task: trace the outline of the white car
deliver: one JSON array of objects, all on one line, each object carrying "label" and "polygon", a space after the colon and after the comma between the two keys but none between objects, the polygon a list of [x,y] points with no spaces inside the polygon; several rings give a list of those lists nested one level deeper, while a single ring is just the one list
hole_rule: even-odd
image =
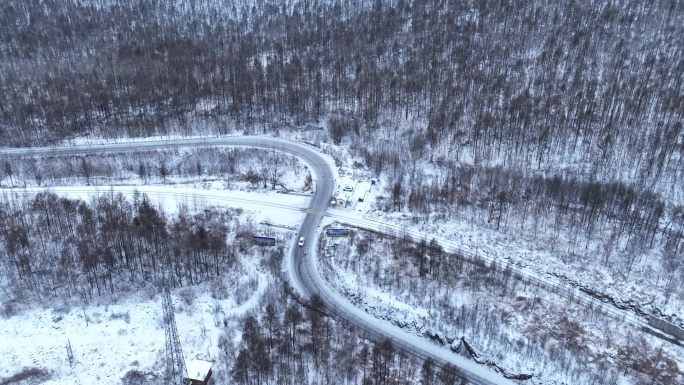
[{"label": "white car", "polygon": [[343,191],[349,192],[353,191],[353,188],[351,186],[347,185],[345,185],[343,189]]},{"label": "white car", "polygon": [[300,237],[298,242],[298,246],[301,247],[305,246],[304,245],[304,241],[305,239],[304,237]]}]

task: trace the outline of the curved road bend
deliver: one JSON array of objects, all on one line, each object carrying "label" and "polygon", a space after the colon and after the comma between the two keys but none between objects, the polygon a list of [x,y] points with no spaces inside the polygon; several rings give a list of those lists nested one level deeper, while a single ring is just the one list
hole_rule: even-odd
[{"label": "curved road bend", "polygon": [[314,250],[315,243],[322,218],[325,214],[334,189],[334,174],[329,165],[316,149],[305,145],[280,139],[264,137],[238,136],[234,137],[122,143],[61,147],[39,148],[0,149],[0,155],[13,157],[90,154],[98,154],[191,147],[229,146],[234,147],[253,147],[280,151],[294,155],[306,163],[315,175],[315,192],[304,220],[300,228],[300,234],[308,240],[305,248],[293,247],[291,257],[287,259],[290,284],[307,296],[318,292],[330,313],[356,326],[364,332],[365,337],[377,340],[388,338],[400,349],[420,359],[431,358],[440,364],[450,363],[462,369],[471,383],[476,385],[513,384],[513,382],[490,370],[429,342],[418,336],[412,335],[385,321],[378,320],[355,306],[329,289],[318,273]]}]

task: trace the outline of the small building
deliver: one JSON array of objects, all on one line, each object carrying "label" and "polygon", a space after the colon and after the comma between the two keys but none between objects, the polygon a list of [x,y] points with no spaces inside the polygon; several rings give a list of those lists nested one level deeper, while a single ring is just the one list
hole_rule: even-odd
[{"label": "small building", "polygon": [[212,365],[212,362],[194,359],[187,364],[187,372],[189,381],[188,385],[208,385],[211,378],[212,373],[211,369]]},{"label": "small building", "polygon": [[346,207],[347,202],[349,198],[344,194],[339,194],[335,199],[336,203],[336,206],[341,207]]}]

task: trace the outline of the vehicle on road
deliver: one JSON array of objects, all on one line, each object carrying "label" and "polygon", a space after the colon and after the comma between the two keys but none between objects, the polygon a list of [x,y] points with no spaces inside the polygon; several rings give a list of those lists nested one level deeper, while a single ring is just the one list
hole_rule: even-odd
[{"label": "vehicle on road", "polygon": [[353,188],[351,186],[347,185],[345,185],[343,189],[343,191],[349,192],[353,191]]},{"label": "vehicle on road", "polygon": [[305,246],[304,245],[304,241],[305,239],[304,237],[300,237],[298,242],[298,246],[301,247]]}]

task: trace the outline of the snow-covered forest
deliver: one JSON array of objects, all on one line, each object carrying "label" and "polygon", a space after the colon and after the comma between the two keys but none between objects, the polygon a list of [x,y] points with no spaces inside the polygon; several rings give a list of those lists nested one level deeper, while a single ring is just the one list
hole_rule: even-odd
[{"label": "snow-covered forest", "polygon": [[[506,242],[511,263],[535,267],[604,298],[622,302],[641,315],[654,315],[684,327],[684,44],[684,3],[675,0],[629,1],[523,1],[376,0],[367,2],[276,0],[207,1],[5,0],[0,5],[0,147],[60,146],[77,141],[238,134],[263,134],[301,139],[332,154],[337,164],[378,180],[367,215],[414,229],[446,229],[455,237],[465,226],[487,235],[477,240]],[[488,324],[477,330],[459,321],[427,324],[434,333],[471,333],[473,346],[514,372],[540,372],[529,363],[536,358],[553,373],[543,380],[595,383],[677,381],[682,373],[669,348],[657,350],[651,336],[630,340],[618,326],[587,309],[553,315],[554,296],[504,275],[505,268],[473,264],[453,255],[446,261],[430,239],[369,244],[372,234],[359,234],[356,242],[322,269],[339,289],[365,306],[350,290],[374,290],[396,298],[381,306],[404,302],[442,319],[454,316]],[[161,264],[172,266],[177,287],[196,287],[240,266],[240,259],[250,256],[253,224],[238,211],[210,208],[167,213],[151,198],[101,194],[89,201],[47,194],[5,194],[0,201],[2,316],[10,317],[49,297],[86,300],[145,288]],[[457,375],[394,355],[381,342],[374,345],[353,337],[355,333],[333,319],[314,325],[316,313],[277,291],[283,278],[274,270],[259,306],[269,304],[279,316],[254,310],[229,321],[244,334],[224,337],[235,354],[225,356],[217,378],[248,384],[341,380],[330,355],[364,351],[374,375],[346,370],[345,383],[455,382]],[[232,190],[313,192],[313,178],[297,160],[269,150],[204,149],[118,154],[0,159],[0,187],[8,189],[77,185],[99,186],[192,183]],[[332,329],[330,340],[357,344],[348,349],[317,351],[317,327]],[[267,342],[273,367],[244,366]],[[526,352],[527,357],[500,360],[499,344]],[[519,317],[525,312],[565,327],[549,332],[547,324]],[[273,341],[273,323],[285,330],[290,330]],[[130,382],[143,381],[141,373],[133,373]],[[405,313],[385,309],[379,316]],[[496,294],[481,295],[485,285]]]},{"label": "snow-covered forest", "polygon": [[[15,197],[14,207],[3,207],[3,219],[14,218],[18,221],[3,227],[3,243],[6,249],[1,268],[3,305],[0,309],[3,363],[0,367],[0,380],[4,383],[65,383],[75,374],[83,383],[94,381],[132,385],[167,384],[163,364],[163,326],[158,316],[160,309],[153,280],[163,266],[172,270],[177,308],[186,357],[211,357],[214,361],[214,382],[220,384],[299,384],[337,381],[348,384],[412,384],[420,375],[420,365],[397,350],[389,339],[376,344],[361,338],[356,330],[329,317],[316,298],[303,302],[287,286],[281,268],[285,248],[281,246],[270,250],[251,248],[251,234],[264,228],[245,216],[244,210],[207,206],[198,212],[189,207],[179,207],[177,213],[165,215],[142,194],[135,194],[132,202],[120,194],[104,193],[89,203],[44,193],[26,200]],[[454,384],[460,372],[454,367],[439,368],[433,366],[428,373],[446,385]],[[6,366],[24,360],[29,353],[34,365],[5,377]],[[16,350],[16,343],[29,340],[34,333],[42,334],[43,341]],[[69,340],[75,357],[69,364],[62,343]],[[273,233],[281,242],[289,231]],[[130,351],[130,361],[120,354],[122,350]],[[114,340],[105,345],[114,330]]]},{"label": "snow-covered forest", "polygon": [[338,240],[327,239],[321,242],[321,268],[330,284],[360,307],[379,318],[388,320],[439,344],[484,363],[495,365],[513,375],[534,374],[533,383],[613,384],[620,383],[675,383],[683,375],[677,364],[678,358],[658,340],[636,336],[619,321],[605,316],[600,308],[585,307],[565,298],[559,297],[515,274],[510,266],[499,267],[482,262],[465,262],[461,256],[446,252],[437,242],[422,240],[418,242],[406,237],[395,238],[357,229],[348,239]]},{"label": "snow-covered forest", "polygon": [[8,1],[2,4],[2,104],[2,142],[8,145],[51,143],[74,135],[133,136],[227,128],[222,122],[230,121],[255,131],[274,131],[289,123],[294,126],[350,118],[352,122],[329,125],[335,141],[354,134],[378,142],[372,153],[396,153],[397,149],[380,146],[384,128],[396,129],[394,140],[412,144],[399,148],[435,160],[467,159],[478,164],[545,170],[556,164],[578,165],[571,170],[600,179],[628,176],[646,186],[674,181],[681,173],[682,97],[682,4],[675,1],[629,2],[516,2],[382,1],[349,3],[336,1],[233,1],[230,6],[208,1],[141,2],[133,1]]},{"label": "snow-covered forest", "polygon": [[334,143],[347,143],[364,164],[393,182],[397,198],[391,208],[426,213],[477,205],[489,208],[488,221],[504,227],[518,226],[534,233],[550,228],[561,238],[576,238],[565,251],[572,255],[601,250],[601,262],[628,279],[635,264],[646,256],[655,258],[653,269],[675,288],[682,273],[681,253],[684,248],[682,185],[684,150],[684,56],[681,38],[684,7],[677,1],[629,2],[513,2],[379,1],[371,2],[233,2],[229,7],[205,1],[153,2],[5,2],[3,6],[0,110],[1,143],[12,146],[58,143],[65,138],[88,135],[110,137],[229,132],[233,127],[251,133],[324,128]]},{"label": "snow-covered forest", "polygon": [[[155,353],[163,340],[161,320],[155,318],[159,306],[154,282],[161,269],[170,269],[185,353],[214,359],[214,383],[254,384],[259,383],[296,384],[338,381],[347,384],[411,384],[426,376],[441,385],[460,384],[460,370],[452,366],[438,367],[432,362],[418,362],[405,355],[388,339],[374,343],[361,337],[356,329],[329,317],[317,297],[303,302],[288,285],[281,268],[285,250],[282,245],[272,249],[253,248],[251,235],[267,233],[286,245],[292,230],[279,230],[255,221],[245,210],[203,204],[190,206],[182,203],[169,212],[129,184],[118,186],[134,190],[131,195],[107,190],[86,201],[58,195],[50,190],[37,194],[36,188],[5,191],[2,212],[2,309],[4,343],[1,353],[11,362],[21,361],[26,353],[35,351],[37,367],[26,367],[8,377],[2,377],[4,366],[0,366],[2,382],[62,383],[72,374],[99,381],[114,374],[113,384],[167,384],[160,354],[144,354],[148,347]],[[131,165],[142,159],[160,165],[159,159],[192,165],[187,175],[182,167],[170,168],[165,181],[181,192],[189,185],[204,189],[228,187],[257,193],[272,189],[267,175],[255,183],[249,176],[262,159],[279,159],[286,167],[281,168],[279,187],[304,192],[306,178],[296,159],[248,149],[208,149],[119,154],[92,160],[92,182],[127,182],[142,188],[148,183],[164,183],[161,175],[141,177]],[[83,168],[74,167],[73,173],[65,171],[40,180],[53,186],[84,183]],[[213,164],[216,157],[226,160],[235,155],[234,173],[203,169],[216,174],[196,175],[195,165]],[[44,342],[15,351],[16,341],[26,341],[34,332],[51,334],[56,331],[68,334],[48,339],[50,348],[42,351]],[[29,178],[35,168],[21,166],[45,160],[30,158],[15,165],[13,177],[35,187],[37,183]],[[104,354],[107,364],[93,362],[88,352],[98,352],[110,326],[117,336]],[[66,351],[53,347],[69,337],[76,357],[66,368],[53,365],[67,361]],[[48,159],[56,165],[82,165],[84,157],[72,156]],[[116,378],[125,358],[116,354],[128,343],[134,361],[122,365],[129,368]],[[79,328],[93,341],[83,341],[74,332]]]},{"label": "snow-covered forest", "polygon": [[[218,209],[209,207],[193,214],[199,208],[180,203],[172,217],[146,195],[135,191],[132,198],[111,191],[95,196],[90,202],[61,196],[51,192],[21,195],[6,191],[0,209],[0,240],[4,247],[0,264],[5,282],[11,282],[3,302],[8,314],[13,313],[10,309],[26,298],[61,297],[69,298],[77,296],[87,299],[107,293],[138,290],[151,284],[163,265],[172,271],[172,287],[181,287],[198,284],[231,269],[237,253],[244,253],[251,248],[254,225],[239,220],[240,209]],[[210,149],[158,151],[104,156],[64,156],[27,158],[15,161],[4,168],[12,170],[5,180],[6,185],[12,186],[22,181],[21,187],[73,185],[160,184],[191,183],[208,188],[214,183],[225,189],[234,190],[283,189],[304,191],[304,181],[310,181],[310,176],[297,159],[277,153],[252,149]],[[286,181],[298,181],[297,185]]]}]

